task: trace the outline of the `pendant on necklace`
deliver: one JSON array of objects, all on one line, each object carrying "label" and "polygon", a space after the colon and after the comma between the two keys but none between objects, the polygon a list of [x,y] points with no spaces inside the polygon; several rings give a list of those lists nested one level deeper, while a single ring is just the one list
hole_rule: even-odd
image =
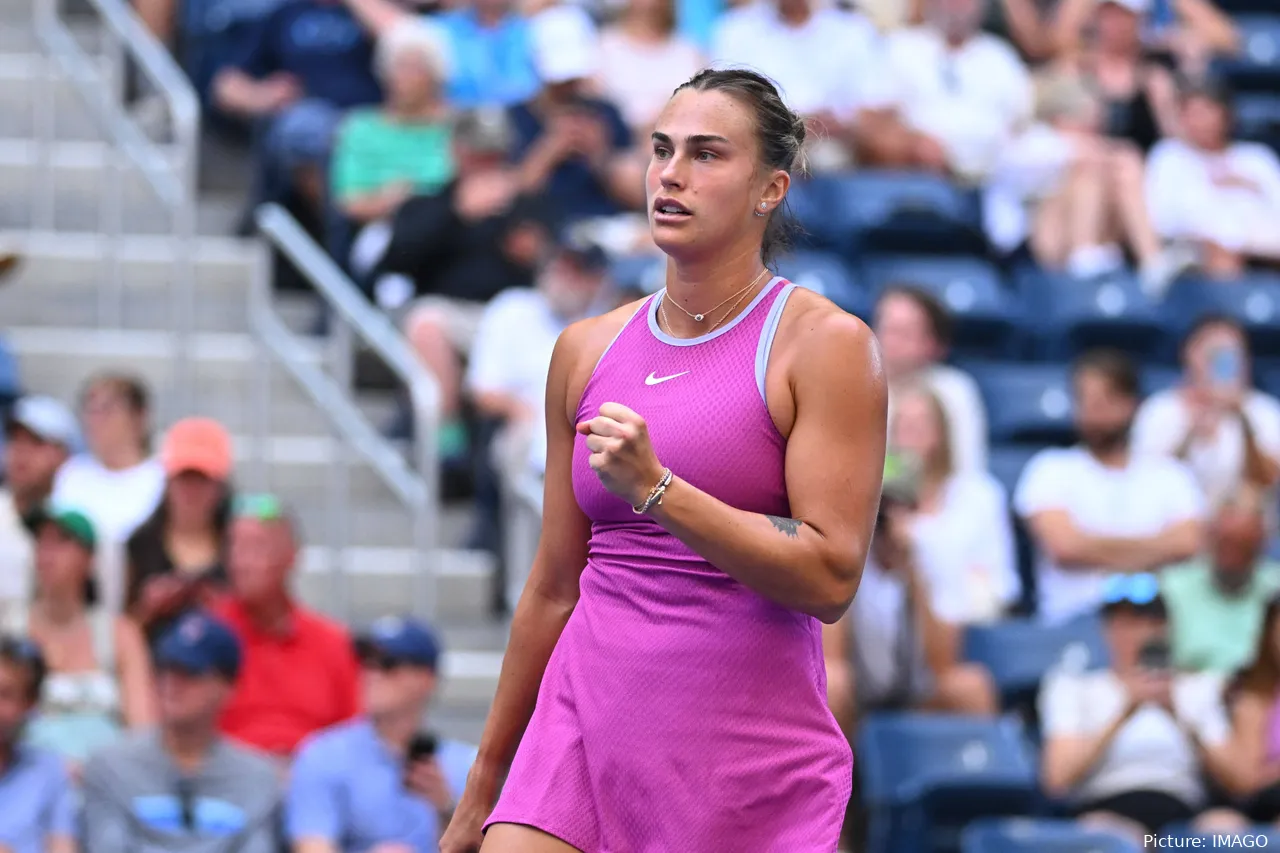
[{"label": "pendant on necklace", "polygon": [[703,322],[704,318],[704,314],[695,314],[694,317],[695,321],[699,322]]}]

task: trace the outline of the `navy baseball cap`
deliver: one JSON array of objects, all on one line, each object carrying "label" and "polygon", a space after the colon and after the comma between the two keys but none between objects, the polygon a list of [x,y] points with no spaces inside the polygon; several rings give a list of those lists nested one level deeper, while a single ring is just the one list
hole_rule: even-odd
[{"label": "navy baseball cap", "polygon": [[194,674],[206,674],[214,672],[232,680],[236,679],[241,663],[241,649],[239,640],[228,626],[205,612],[195,611],[181,617],[177,623],[163,635],[155,649],[154,660],[157,669],[176,669]]},{"label": "navy baseball cap", "polygon": [[373,652],[395,662],[423,666],[433,669],[437,667],[440,651],[440,645],[434,633],[426,624],[410,618],[396,617],[386,617],[376,621],[355,639],[357,650],[363,657]]}]

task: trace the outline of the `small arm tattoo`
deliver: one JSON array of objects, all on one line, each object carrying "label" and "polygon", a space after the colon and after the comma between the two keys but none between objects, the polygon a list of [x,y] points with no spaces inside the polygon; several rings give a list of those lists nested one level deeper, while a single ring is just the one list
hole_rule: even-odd
[{"label": "small arm tattoo", "polygon": [[766,516],[776,529],[789,537],[794,538],[798,537],[798,529],[801,523],[797,519],[785,518],[770,515]]}]

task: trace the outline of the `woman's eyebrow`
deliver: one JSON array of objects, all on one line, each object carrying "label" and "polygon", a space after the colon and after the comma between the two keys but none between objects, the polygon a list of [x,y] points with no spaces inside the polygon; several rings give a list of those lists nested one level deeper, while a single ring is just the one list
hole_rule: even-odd
[{"label": "woman's eyebrow", "polygon": [[[731,144],[727,138],[718,135],[710,134],[697,134],[686,137],[685,142],[690,145],[723,144]],[[666,134],[655,131],[652,135],[653,141],[668,146],[674,145],[671,137]]]}]

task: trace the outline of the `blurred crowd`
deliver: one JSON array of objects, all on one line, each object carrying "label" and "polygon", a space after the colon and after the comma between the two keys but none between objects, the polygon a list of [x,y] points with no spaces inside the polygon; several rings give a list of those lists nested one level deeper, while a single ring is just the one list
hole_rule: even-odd
[{"label": "blurred crowd", "polygon": [[[1219,70],[1245,49],[1235,20],[1210,0],[763,0],[735,5],[667,0],[398,3],[393,0],[135,0],[140,16],[189,68],[213,123],[245,132],[253,150],[252,204],[287,204],[403,333],[443,388],[442,456],[477,461],[478,546],[500,539],[502,489],[541,477],[545,377],[556,337],[568,325],[661,286],[662,263],[648,237],[643,181],[654,123],[671,91],[707,62],[750,65],[773,77],[810,126],[809,168],[816,176],[875,170],[938,176],[980,200],[984,250],[995,262],[1027,264],[1085,283],[1131,267],[1152,300],[1188,271],[1228,287],[1245,272],[1280,265],[1279,115],[1250,125]],[[851,613],[824,632],[831,711],[855,741],[868,718],[904,710],[986,717],[1021,712],[1040,744],[1040,786],[1063,814],[1127,839],[1181,824],[1226,831],[1280,818],[1280,565],[1268,557],[1280,470],[1280,401],[1255,387],[1249,335],[1229,316],[1201,316],[1180,343],[1180,375],[1151,394],[1143,365],[1114,350],[1087,350],[1071,366],[1070,399],[1053,402],[1074,417],[1074,434],[1024,447],[1026,464],[998,470],[988,422],[993,402],[950,356],[952,313],[929,289],[904,280],[878,291],[870,312],[891,385],[890,455],[875,542]],[[303,533],[273,495],[234,495],[232,442],[218,424],[197,418],[175,423],[152,453],[146,388],[126,376],[103,376],[88,382],[77,413],[46,397],[20,399],[6,422],[6,488],[0,499],[0,743],[0,844],[15,853],[78,842],[91,850],[158,849],[194,827],[257,851],[286,838],[303,850],[368,850],[391,839],[428,851],[457,794],[474,751],[424,734],[418,723],[434,688],[439,648],[428,626],[392,619],[357,638],[294,602],[287,589]],[[976,629],[1025,619],[1097,635],[1098,659],[1045,671],[1037,702],[1017,703],[966,638]]]},{"label": "blurred crowd", "polygon": [[475,748],[433,732],[426,715],[436,684],[442,647],[430,626],[390,615],[354,633],[297,602],[290,588],[305,536],[291,510],[276,495],[235,492],[233,442],[221,424],[201,417],[174,422],[153,452],[147,388],[131,376],[104,373],[87,381],[75,413],[61,400],[33,395],[19,398],[4,419],[4,489],[0,491],[0,848],[8,853],[164,851],[434,851],[474,759]]}]

